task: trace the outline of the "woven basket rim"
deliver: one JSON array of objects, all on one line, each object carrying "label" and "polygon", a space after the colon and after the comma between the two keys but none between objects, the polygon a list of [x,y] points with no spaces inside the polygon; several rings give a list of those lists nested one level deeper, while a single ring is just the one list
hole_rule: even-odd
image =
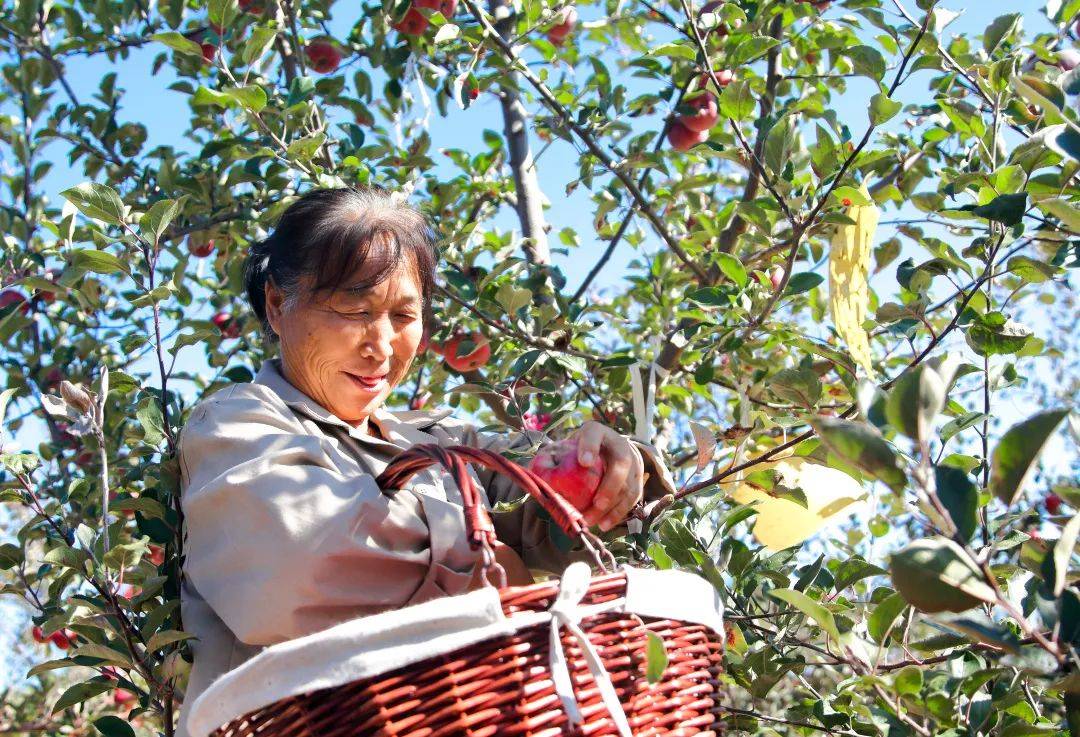
[{"label": "woven basket rim", "polygon": [[[555,579],[525,586],[500,589],[487,587],[461,595],[447,597],[377,614],[356,618],[305,636],[270,646],[237,668],[219,677],[192,704],[187,724],[190,737],[204,737],[235,718],[285,698],[372,677],[465,647],[473,643],[507,636],[516,631],[550,622],[548,610],[504,613],[503,601],[534,592],[556,593],[562,580]],[[605,607],[613,611],[631,612],[643,616],[698,623],[723,636],[723,605],[714,587],[701,576],[687,571],[646,569],[623,565],[616,572],[591,576],[591,584],[626,578],[618,596]],[[389,637],[412,634],[414,641],[394,649]],[[461,630],[463,620],[475,626]],[[425,639],[428,630],[434,636]]]}]

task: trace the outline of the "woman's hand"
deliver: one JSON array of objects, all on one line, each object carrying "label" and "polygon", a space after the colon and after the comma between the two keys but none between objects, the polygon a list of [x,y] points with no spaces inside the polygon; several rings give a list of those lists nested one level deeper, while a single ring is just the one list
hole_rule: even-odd
[{"label": "woman's hand", "polygon": [[624,520],[630,511],[643,497],[644,465],[640,454],[627,439],[610,428],[595,421],[587,421],[570,437],[577,438],[579,464],[588,465],[597,457],[603,459],[605,470],[590,507],[583,512],[585,520],[589,525],[597,525],[606,532]]}]

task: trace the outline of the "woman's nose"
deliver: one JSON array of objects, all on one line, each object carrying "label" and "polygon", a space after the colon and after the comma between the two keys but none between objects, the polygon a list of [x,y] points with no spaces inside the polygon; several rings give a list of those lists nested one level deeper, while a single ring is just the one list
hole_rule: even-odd
[{"label": "woman's nose", "polygon": [[372,321],[365,332],[362,345],[362,351],[378,359],[383,360],[392,355],[392,341],[394,334],[394,328],[389,316],[384,315]]}]

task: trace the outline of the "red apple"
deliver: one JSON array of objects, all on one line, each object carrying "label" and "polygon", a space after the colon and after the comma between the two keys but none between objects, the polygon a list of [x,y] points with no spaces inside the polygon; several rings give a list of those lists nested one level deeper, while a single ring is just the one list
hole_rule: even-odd
[{"label": "red apple", "polygon": [[224,338],[230,339],[239,337],[240,333],[240,327],[237,321],[228,313],[223,311],[215,314],[211,319],[213,323],[219,330]]},{"label": "red apple", "polygon": [[403,34],[418,36],[423,34],[427,29],[429,25],[429,19],[415,7],[410,7],[401,21],[393,25],[393,28]]},{"label": "red apple", "polygon": [[453,17],[456,11],[457,4],[457,0],[415,0],[414,5],[418,8],[425,8],[439,11],[445,18],[449,19]]},{"label": "red apple", "polygon": [[238,7],[244,12],[252,14],[262,14],[265,10],[265,8],[263,0],[238,0]]},{"label": "red apple", "polygon": [[76,637],[75,633],[70,630],[62,629],[51,634],[48,638],[55,646],[61,649],[67,649],[71,647]]},{"label": "red apple", "polygon": [[567,6],[561,12],[558,18],[558,22],[548,31],[547,36],[548,40],[554,45],[561,46],[576,24],[578,18],[578,14],[574,6]]},{"label": "red apple", "polygon": [[134,693],[125,689],[118,689],[113,692],[113,701],[115,705],[120,706],[133,702],[137,699],[137,695]]},{"label": "red apple", "polygon": [[699,133],[711,129],[717,122],[719,113],[716,97],[710,92],[704,92],[684,102],[684,106],[689,109],[689,112],[679,115],[677,121],[691,131]]},{"label": "red apple", "polygon": [[20,311],[24,314],[30,313],[30,305],[25,296],[19,291],[15,289],[5,289],[0,294],[0,310],[16,304],[20,304]]},{"label": "red apple", "polygon": [[1054,493],[1049,493],[1044,500],[1045,507],[1048,513],[1053,515],[1057,515],[1063,502],[1062,498],[1058,495]]},{"label": "red apple", "polygon": [[735,79],[735,73],[729,69],[722,69],[715,72],[716,83],[721,87],[725,87]]},{"label": "red apple", "polygon": [[148,551],[147,559],[156,566],[160,566],[164,563],[165,557],[165,552],[163,547],[151,544]]},{"label": "red apple", "polygon": [[690,129],[677,120],[674,120],[668,130],[668,140],[674,150],[685,152],[694,146],[707,140],[709,136],[708,130],[698,132]]},{"label": "red apple", "polygon": [[785,272],[784,268],[780,266],[774,266],[769,273],[770,282],[774,292],[780,288]]},{"label": "red apple", "polygon": [[43,644],[49,640],[49,638],[45,637],[43,631],[41,627],[35,625],[32,629],[32,637],[35,642]]},{"label": "red apple", "polygon": [[215,245],[214,239],[208,237],[207,233],[200,231],[189,235],[187,239],[187,246],[190,254],[200,258],[207,257],[214,251]]},{"label": "red apple", "polygon": [[313,69],[319,73],[326,74],[334,72],[338,67],[342,59],[342,54],[332,41],[323,39],[314,41],[306,46],[306,53]]},{"label": "red apple", "polygon": [[216,45],[206,42],[200,44],[203,58],[206,63],[212,63],[217,52],[218,48]]},{"label": "red apple", "polygon": [[[442,354],[447,364],[456,371],[463,372],[474,370],[486,365],[491,355],[491,349],[487,338],[477,331],[469,334],[457,333],[442,346]],[[459,355],[458,351],[459,345],[465,340],[469,340],[474,344],[474,348],[466,355]]]},{"label": "red apple", "polygon": [[582,466],[578,461],[578,441],[574,438],[544,446],[529,464],[528,468],[545,481],[568,502],[579,511],[584,511],[589,508],[604,473],[604,465],[602,459],[597,457],[590,466]]},{"label": "red apple", "polygon": [[523,424],[526,429],[541,431],[549,424],[552,416],[548,413],[535,414],[531,412],[526,412],[523,416]]}]

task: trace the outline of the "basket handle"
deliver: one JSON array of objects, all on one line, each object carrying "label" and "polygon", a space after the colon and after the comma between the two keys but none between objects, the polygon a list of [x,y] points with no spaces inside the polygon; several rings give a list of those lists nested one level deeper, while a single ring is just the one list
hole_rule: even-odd
[{"label": "basket handle", "polygon": [[[495,559],[493,545],[497,541],[493,521],[465,464],[470,463],[491,469],[511,479],[530,496],[538,501],[560,527],[571,537],[582,540],[601,570],[608,571],[616,567],[614,559],[597,536],[589,530],[582,514],[541,478],[527,468],[517,464],[492,451],[462,445],[448,446],[426,443],[412,446],[398,454],[375,480],[383,491],[399,490],[414,475],[437,463],[441,464],[453,477],[462,494],[467,536],[471,548],[483,550],[482,568],[485,582],[489,583],[488,574],[492,568],[499,575],[499,588],[506,587],[506,572]],[[607,555],[607,560],[601,555],[600,551]]]}]

